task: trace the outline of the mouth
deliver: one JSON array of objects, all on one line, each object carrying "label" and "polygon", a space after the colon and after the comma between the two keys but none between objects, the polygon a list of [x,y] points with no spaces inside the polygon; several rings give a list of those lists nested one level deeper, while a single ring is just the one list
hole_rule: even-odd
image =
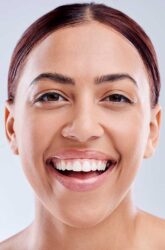
[{"label": "mouth", "polygon": [[[58,182],[64,187],[72,191],[80,192],[85,191],[89,191],[95,189],[102,185],[106,182],[107,178],[114,178],[113,177],[112,171],[118,164],[118,160],[114,159],[116,158],[109,157],[105,154],[97,151],[87,150],[85,151],[75,150],[71,149],[73,150],[61,151],[46,159],[46,166],[51,177],[53,182]],[[110,179],[108,179],[109,183]]]},{"label": "mouth", "polygon": [[62,160],[54,158],[49,158],[48,160],[47,158],[46,164],[50,166],[55,171],[62,175],[70,177],[73,177],[81,179],[89,178],[104,174],[107,171],[115,166],[117,162],[114,160],[110,160],[104,161],[106,160],[86,159],[70,159]]}]

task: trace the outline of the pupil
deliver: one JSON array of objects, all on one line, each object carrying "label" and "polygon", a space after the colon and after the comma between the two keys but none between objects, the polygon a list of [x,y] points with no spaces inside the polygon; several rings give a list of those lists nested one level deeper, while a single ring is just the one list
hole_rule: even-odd
[{"label": "pupil", "polygon": [[121,101],[121,96],[119,95],[113,95],[111,98],[112,100],[117,102]]},{"label": "pupil", "polygon": [[50,93],[50,94],[46,96],[46,99],[49,101],[55,101],[56,99],[56,102],[59,98],[59,95],[54,93]]}]

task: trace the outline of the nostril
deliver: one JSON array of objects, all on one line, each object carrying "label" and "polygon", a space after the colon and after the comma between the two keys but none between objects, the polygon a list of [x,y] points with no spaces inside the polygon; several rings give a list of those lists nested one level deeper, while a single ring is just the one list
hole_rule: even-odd
[{"label": "nostril", "polygon": [[71,139],[77,140],[77,137],[73,135],[68,135],[67,137]]},{"label": "nostril", "polygon": [[61,133],[63,137],[76,140],[76,138],[75,133],[74,133],[72,128],[70,127],[65,127],[64,129],[63,127],[62,133]]},{"label": "nostril", "polygon": [[98,135],[99,136],[95,135],[90,135],[92,134],[87,132],[89,131],[85,131],[85,130],[83,131],[76,134],[76,135],[72,133],[62,133],[62,136],[65,138],[75,141],[81,142],[85,142],[98,139],[99,138],[101,137]]},{"label": "nostril", "polygon": [[74,135],[68,134],[62,134],[63,137],[71,140],[78,141],[80,140]]}]

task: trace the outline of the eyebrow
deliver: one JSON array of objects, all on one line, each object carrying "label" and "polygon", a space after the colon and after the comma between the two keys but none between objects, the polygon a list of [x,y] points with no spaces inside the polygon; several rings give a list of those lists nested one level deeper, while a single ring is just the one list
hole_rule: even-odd
[{"label": "eyebrow", "polygon": [[75,81],[71,78],[67,76],[57,73],[42,73],[36,77],[31,83],[30,85],[34,84],[39,81],[41,80],[45,80],[47,79],[53,81],[57,83],[66,84],[70,84],[74,85],[75,83]]},{"label": "eyebrow", "polygon": [[[37,83],[38,81],[45,80],[47,79],[57,83],[64,84],[75,85],[75,80],[72,78],[62,74],[56,73],[42,73],[36,77],[31,83],[30,85]],[[122,80],[126,79],[131,81],[137,86],[138,86],[136,81],[131,75],[123,73],[117,73],[113,74],[109,74],[100,76],[95,78],[94,83],[98,85],[99,84],[108,82],[112,82],[120,80]]]},{"label": "eyebrow", "polygon": [[137,87],[137,83],[136,81],[133,77],[128,74],[122,73],[119,73],[115,74],[111,74],[105,75],[95,78],[95,83],[98,84],[106,82],[110,82],[108,81],[112,82],[115,81],[122,80],[126,79],[132,81]]}]

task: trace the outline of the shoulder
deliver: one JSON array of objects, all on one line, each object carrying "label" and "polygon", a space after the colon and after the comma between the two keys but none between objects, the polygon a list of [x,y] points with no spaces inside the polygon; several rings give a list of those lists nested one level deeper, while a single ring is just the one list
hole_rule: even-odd
[{"label": "shoulder", "polygon": [[137,237],[139,242],[143,242],[142,244],[150,245],[150,249],[155,249],[164,250],[165,248],[165,219],[160,218],[156,216],[150,214],[141,210],[139,210],[137,217],[137,223],[136,221],[137,229]]},{"label": "shoulder", "polygon": [[22,233],[18,233],[20,234],[17,234],[5,240],[0,243],[0,250],[19,250],[20,248],[20,242]]},{"label": "shoulder", "polygon": [[10,238],[5,240],[1,242],[0,243],[0,250],[15,250],[16,248],[14,246],[13,242],[12,237]]},{"label": "shoulder", "polygon": [[26,245],[27,241],[29,228],[27,228],[22,231],[1,242],[0,243],[0,250],[18,250],[27,249]]}]

